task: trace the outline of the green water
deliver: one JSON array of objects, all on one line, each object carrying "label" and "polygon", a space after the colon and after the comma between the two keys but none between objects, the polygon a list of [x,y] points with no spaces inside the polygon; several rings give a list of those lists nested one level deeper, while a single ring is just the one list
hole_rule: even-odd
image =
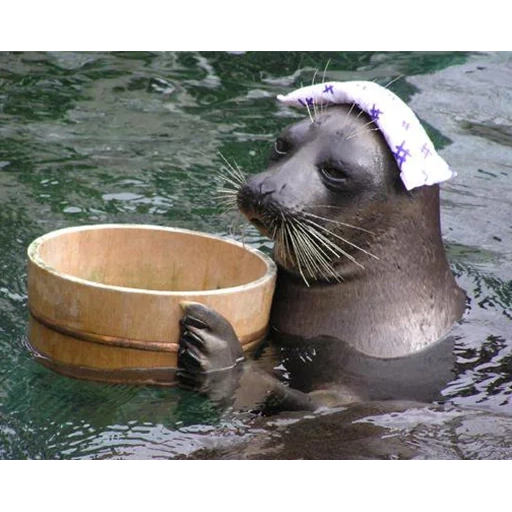
[{"label": "green water", "polygon": [[[163,458],[188,456],[205,447],[220,447],[206,456],[237,456],[237,451],[222,452],[226,443],[244,442],[258,435],[250,417],[222,417],[206,400],[176,389],[161,389],[82,382],[61,376],[35,363],[26,348],[26,248],[34,238],[58,228],[89,223],[144,223],[187,228],[228,236],[238,216],[221,214],[211,191],[217,186],[221,153],[250,174],[264,170],[271,140],[280,129],[302,114],[278,105],[274,96],[321,79],[327,66],[326,80],[366,79],[390,85],[393,90],[414,107],[459,177],[443,187],[443,225],[451,264],[471,300],[471,311],[457,329],[457,366],[444,394],[454,409],[419,413],[421,429],[411,418],[410,408],[394,416],[369,404],[332,414],[329,432],[339,432],[338,457],[454,457],[511,458],[506,440],[512,425],[511,383],[512,361],[512,244],[511,96],[512,57],[508,54],[330,52],[326,53],[49,53],[0,53],[0,265],[0,458]],[[268,252],[271,245],[250,227],[245,229],[245,241]],[[365,426],[354,432],[355,425],[372,425],[372,443],[351,446],[350,440],[369,435]],[[396,433],[400,446],[390,440],[389,429]],[[286,432],[264,424],[279,435],[286,439]],[[320,429],[327,419],[309,422]],[[319,441],[313,434],[302,443]]]}]

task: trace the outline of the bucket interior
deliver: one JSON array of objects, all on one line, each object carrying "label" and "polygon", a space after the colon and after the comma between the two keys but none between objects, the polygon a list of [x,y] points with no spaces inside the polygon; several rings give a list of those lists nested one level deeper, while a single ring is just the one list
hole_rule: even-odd
[{"label": "bucket interior", "polygon": [[264,260],[253,252],[234,244],[199,234],[177,231],[131,227],[103,227],[94,229],[65,230],[61,233],[43,240],[37,248],[37,255],[44,264],[63,274],[106,285],[162,291],[202,291],[228,288],[243,285],[262,278],[267,273],[267,266]]}]

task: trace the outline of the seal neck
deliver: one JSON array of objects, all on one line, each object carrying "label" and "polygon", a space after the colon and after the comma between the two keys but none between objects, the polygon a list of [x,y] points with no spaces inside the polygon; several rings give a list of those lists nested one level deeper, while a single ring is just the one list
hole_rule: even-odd
[{"label": "seal neck", "polygon": [[440,232],[439,209],[439,195],[437,187],[419,189],[413,193],[417,196],[401,202],[400,209],[383,211],[381,226],[371,241],[371,251],[379,258],[363,257],[364,270],[351,262],[338,261],[337,267],[344,280],[336,284],[316,282],[308,287],[299,277],[279,268],[272,313],[272,325],[278,332],[305,337],[330,336],[341,339],[366,354],[378,357],[399,357],[418,351],[442,337],[463,313],[465,301],[463,293],[456,284],[447,261]]}]

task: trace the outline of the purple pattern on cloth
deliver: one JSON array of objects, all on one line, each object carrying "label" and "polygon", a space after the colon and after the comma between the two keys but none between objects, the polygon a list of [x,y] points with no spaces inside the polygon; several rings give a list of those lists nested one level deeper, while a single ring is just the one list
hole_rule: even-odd
[{"label": "purple pattern on cloth", "polygon": [[313,107],[314,105],[314,98],[312,97],[306,97],[302,99],[300,99],[298,100],[302,106],[307,107]]},{"label": "purple pattern on cloth", "polygon": [[396,150],[393,154],[398,165],[400,169],[401,169],[407,158],[411,156],[411,154],[409,150],[404,147],[404,146],[406,142],[405,139],[400,145],[396,146]]},{"label": "purple pattern on cloth", "polygon": [[373,121],[377,121],[378,120],[380,115],[384,113],[375,106],[375,103],[372,108],[369,113],[369,114]]},{"label": "purple pattern on cloth", "polygon": [[317,105],[334,104],[355,104],[370,116],[384,136],[396,160],[401,172],[401,179],[408,190],[425,185],[430,185],[444,181],[456,175],[449,167],[447,163],[438,155],[432,143],[415,114],[401,99],[389,90],[373,82],[354,81],[350,82],[328,82],[302,88],[285,95],[279,95],[277,99],[285,104],[294,106],[313,107]]},{"label": "purple pattern on cloth", "polygon": [[422,147],[421,150],[423,153],[425,158],[429,157],[432,153],[432,151],[428,146],[426,142]]}]

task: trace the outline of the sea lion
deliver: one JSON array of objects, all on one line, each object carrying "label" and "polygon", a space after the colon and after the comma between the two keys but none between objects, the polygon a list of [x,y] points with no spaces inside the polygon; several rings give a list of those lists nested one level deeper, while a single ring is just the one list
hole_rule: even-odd
[{"label": "sea lion", "polygon": [[[259,231],[274,240],[274,258],[279,269],[270,322],[272,342],[281,347],[281,358],[287,368],[289,382],[301,391],[311,392],[329,386],[334,392],[334,404],[376,396],[370,392],[372,379],[396,382],[398,373],[410,374],[413,382],[433,360],[450,362],[450,345],[436,343],[462,315],[465,307],[465,294],[457,285],[448,265],[441,236],[439,200],[439,187],[423,167],[420,179],[405,173],[403,163],[374,117],[353,103],[315,106],[315,114],[286,128],[276,139],[267,170],[248,179],[237,192],[237,207]],[[181,383],[210,395],[218,385],[206,384],[220,368],[235,367],[241,352],[236,347],[236,337],[225,320],[201,305],[186,304],[178,360]],[[262,395],[278,394],[287,408],[314,408],[325,401],[313,393],[307,395],[293,392],[291,397],[276,383],[265,378]],[[232,392],[246,378],[254,390],[257,379],[250,370],[236,374],[225,388]],[[311,365],[293,364],[309,353],[309,359],[317,361],[317,370]],[[450,172],[436,161],[435,171]],[[440,380],[450,378],[443,367]],[[405,376],[401,391],[409,389]],[[428,381],[439,384],[438,375]]]}]

